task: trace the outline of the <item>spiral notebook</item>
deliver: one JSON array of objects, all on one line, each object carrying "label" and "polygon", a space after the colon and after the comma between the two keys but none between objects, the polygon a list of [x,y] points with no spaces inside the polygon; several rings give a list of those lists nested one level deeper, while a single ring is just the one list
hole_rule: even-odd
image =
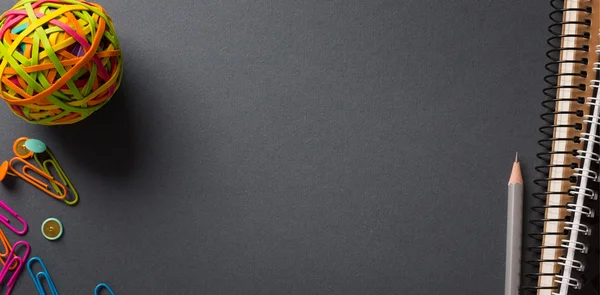
[{"label": "spiral notebook", "polygon": [[545,109],[542,115],[543,125],[540,129],[542,136],[538,144],[544,149],[537,155],[541,162],[536,168],[539,177],[534,181],[538,189],[533,195],[530,210],[525,213],[525,219],[529,221],[525,232],[521,287],[522,294],[559,295],[576,294],[599,294],[599,263],[598,246],[600,238],[598,231],[598,170],[600,138],[600,102],[598,73],[600,69],[599,57],[600,9],[600,0],[568,0],[564,1],[550,1],[553,10],[550,15],[548,62],[545,67],[549,72],[545,79],[549,86],[544,89],[545,99],[542,104]]}]

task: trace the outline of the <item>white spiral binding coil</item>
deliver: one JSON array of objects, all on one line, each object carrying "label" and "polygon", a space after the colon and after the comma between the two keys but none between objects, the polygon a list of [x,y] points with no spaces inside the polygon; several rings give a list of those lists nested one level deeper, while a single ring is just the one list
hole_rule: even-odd
[{"label": "white spiral binding coil", "polygon": [[[555,282],[562,283],[560,284],[566,285],[575,289],[581,289],[581,284],[579,281],[579,280],[573,278],[560,275],[556,275],[556,277],[562,279],[560,280],[555,280]],[[552,294],[555,295],[560,295],[560,293],[553,292]]]},{"label": "white spiral binding coil", "polygon": [[567,204],[568,209],[566,210],[574,214],[577,213],[585,215],[589,218],[593,218],[594,216],[594,212],[591,208],[584,205],[579,205],[571,203],[569,204]]},{"label": "white spiral binding coil", "polygon": [[592,200],[596,200],[598,199],[598,195],[597,192],[591,189],[587,188],[583,188],[579,186],[571,186],[569,192],[572,196],[576,196],[579,192],[581,190],[583,195],[584,195],[590,199]]},{"label": "white spiral binding coil", "polygon": [[565,222],[566,225],[564,229],[569,231],[574,230],[583,233],[583,234],[588,236],[591,235],[591,229],[587,225],[579,223],[577,224],[572,223],[574,222]]},{"label": "white spiral binding coil", "polygon": [[597,153],[581,150],[577,150],[577,153],[576,158],[583,160],[588,159],[596,163],[600,162],[600,155],[597,154]]},{"label": "white spiral binding coil", "polygon": [[[577,260],[570,260],[568,261],[573,268],[581,272],[583,272],[585,268],[585,266],[581,261]],[[567,265],[567,259],[562,257],[559,257],[559,260],[562,260],[566,262],[558,262],[558,264],[563,266]]]},{"label": "white spiral binding coil", "polygon": [[[569,231],[568,239],[562,240],[560,246],[565,249],[565,253],[563,257],[558,258],[562,261],[557,264],[564,266],[561,275],[556,275],[556,282],[560,284],[559,292],[552,292],[553,295],[568,295],[568,288],[581,289],[581,282],[577,279],[572,277],[572,270],[583,271],[585,267],[581,261],[574,259],[575,252],[578,251],[584,253],[588,252],[588,246],[578,240],[578,234],[590,235],[590,227],[581,222],[581,216],[594,217],[594,212],[590,207],[583,205],[584,199],[598,199],[598,194],[587,187],[588,181],[598,181],[598,173],[589,169],[592,162],[598,164],[600,161],[600,156],[592,151],[600,144],[600,106],[600,91],[596,90],[596,97],[588,97],[586,103],[593,110],[593,114],[585,115],[583,122],[588,124],[590,131],[581,133],[581,141],[586,143],[585,150],[576,150],[576,157],[582,161],[581,168],[575,168],[578,185],[571,187],[569,193],[575,197],[575,203],[567,204],[568,210],[572,215],[572,221],[566,223],[565,230]],[[600,88],[600,80],[590,80],[590,87],[596,89]],[[600,62],[594,62],[593,70],[597,72],[600,71]],[[596,46],[596,53],[600,53],[600,46]]]},{"label": "white spiral binding coil", "polygon": [[588,252],[588,248],[586,244],[583,243],[578,241],[562,240],[561,241],[561,247],[569,249],[573,249],[580,252],[585,254]]},{"label": "white spiral binding coil", "polygon": [[[592,170],[579,168],[575,168],[574,171],[578,172],[573,174],[573,175],[579,177],[577,178],[584,177],[585,177],[593,181],[597,181],[598,176],[596,172]],[[583,172],[588,172],[586,173]]]},{"label": "white spiral binding coil", "polygon": [[600,144],[600,136],[596,135],[589,134],[589,133],[584,132],[582,133],[581,134],[582,138],[580,138],[580,140],[588,142],[591,142],[595,144]]}]

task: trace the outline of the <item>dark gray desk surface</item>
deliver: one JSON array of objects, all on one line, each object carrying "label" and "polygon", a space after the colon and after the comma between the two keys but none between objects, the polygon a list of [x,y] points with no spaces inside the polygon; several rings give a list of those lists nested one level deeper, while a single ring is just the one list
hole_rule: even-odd
[{"label": "dark gray desk surface", "polygon": [[[81,203],[72,209],[18,180],[0,187],[1,197],[32,225],[25,239],[32,243],[32,254],[43,258],[61,294],[92,294],[97,283],[105,281],[121,294],[503,294],[506,184],[514,152],[520,150],[528,188],[531,184],[540,120],[549,6],[545,1],[521,1],[276,0],[171,0],[101,0],[102,4],[113,18],[125,55],[125,75],[121,90],[106,107],[82,123],[61,128],[29,125],[0,107],[0,157],[10,158],[12,141],[19,136],[37,137],[48,143],[81,193]],[[40,235],[40,222],[53,215],[65,224],[65,235],[59,242],[48,242]],[[32,294],[36,292],[28,274],[22,275],[14,294]],[[2,1],[0,8],[5,11],[12,1]]]}]

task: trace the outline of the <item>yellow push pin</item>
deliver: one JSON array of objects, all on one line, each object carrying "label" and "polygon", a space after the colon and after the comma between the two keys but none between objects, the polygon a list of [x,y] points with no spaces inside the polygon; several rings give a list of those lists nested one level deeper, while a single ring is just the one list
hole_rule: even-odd
[{"label": "yellow push pin", "polygon": [[41,227],[42,233],[45,238],[49,240],[55,240],[61,237],[61,236],[63,232],[63,228],[62,224],[58,219],[54,218],[48,218],[43,222]]},{"label": "yellow push pin", "polygon": [[25,145],[25,143],[30,139],[26,137],[21,137],[16,140],[13,145],[13,150],[16,156],[20,158],[25,159],[30,158],[33,154],[33,152],[28,149]]}]

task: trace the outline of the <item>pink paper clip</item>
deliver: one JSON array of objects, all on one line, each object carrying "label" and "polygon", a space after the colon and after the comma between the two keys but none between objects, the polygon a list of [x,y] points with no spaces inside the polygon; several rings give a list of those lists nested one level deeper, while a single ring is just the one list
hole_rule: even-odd
[{"label": "pink paper clip", "polygon": [[[23,241],[19,241],[14,244],[12,249],[9,254],[5,264],[0,271],[0,284],[4,283],[5,280],[11,266],[17,263],[17,267],[12,274],[12,275],[6,284],[6,286],[8,289],[5,295],[11,294],[13,288],[26,262],[30,252],[30,246],[27,242]],[[26,247],[25,253],[23,257],[18,256],[15,254],[16,250],[20,246]]]},{"label": "pink paper clip", "polygon": [[8,212],[24,225],[24,229],[21,231],[17,230],[16,228],[11,225],[9,219],[5,216],[1,214],[0,215],[0,221],[15,233],[18,235],[23,235],[27,232],[28,228],[28,226],[24,219],[20,217],[17,213],[5,204],[4,202],[0,201],[0,207],[7,211]]}]

